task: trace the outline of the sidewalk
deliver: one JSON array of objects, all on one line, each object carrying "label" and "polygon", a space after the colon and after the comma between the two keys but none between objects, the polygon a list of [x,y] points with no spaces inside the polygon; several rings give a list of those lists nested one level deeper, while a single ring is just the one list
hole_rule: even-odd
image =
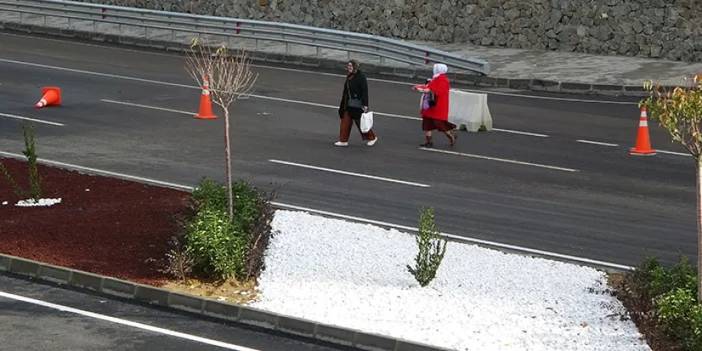
[{"label": "sidewalk", "polygon": [[603,84],[614,85],[641,86],[644,80],[651,80],[666,85],[680,85],[683,77],[702,72],[702,63],[693,63],[636,57],[591,55],[582,53],[486,47],[463,43],[459,44],[443,44],[423,42],[415,42],[416,44],[429,46],[464,57],[479,58],[488,61],[491,67],[490,77],[512,79],[538,79],[563,82],[581,83],[598,85]]}]

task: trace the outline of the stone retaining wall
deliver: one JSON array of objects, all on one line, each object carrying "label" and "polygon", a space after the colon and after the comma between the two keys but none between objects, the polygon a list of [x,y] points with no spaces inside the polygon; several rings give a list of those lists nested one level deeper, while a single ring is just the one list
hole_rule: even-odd
[{"label": "stone retaining wall", "polygon": [[90,2],[201,14],[285,22],[366,33],[411,40],[450,42],[470,42],[478,45],[571,51],[600,54],[652,57],[695,62],[702,62],[702,0],[350,0],[110,0],[94,0]]}]

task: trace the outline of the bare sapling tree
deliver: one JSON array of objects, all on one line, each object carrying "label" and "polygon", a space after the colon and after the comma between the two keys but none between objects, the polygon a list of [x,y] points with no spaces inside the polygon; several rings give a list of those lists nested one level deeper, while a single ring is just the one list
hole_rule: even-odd
[{"label": "bare sapling tree", "polygon": [[702,156],[702,75],[696,75],[691,79],[687,79],[687,84],[670,89],[665,88],[648,81],[643,86],[651,95],[639,104],[647,108],[652,119],[658,120],[661,126],[668,131],[673,140],[679,143],[688,150],[695,162],[696,172],[697,207],[696,212],[697,222],[698,252],[697,265],[698,277],[697,281],[698,287],[698,301],[702,303]]},{"label": "bare sapling tree", "polygon": [[230,134],[230,106],[241,97],[249,94],[259,76],[251,70],[250,60],[247,51],[242,49],[232,53],[223,45],[214,47],[195,38],[186,54],[186,69],[199,86],[209,85],[212,101],[223,110],[225,123],[224,129],[226,169],[226,183],[228,199],[228,213],[232,219],[234,204],[232,190],[231,151]]}]

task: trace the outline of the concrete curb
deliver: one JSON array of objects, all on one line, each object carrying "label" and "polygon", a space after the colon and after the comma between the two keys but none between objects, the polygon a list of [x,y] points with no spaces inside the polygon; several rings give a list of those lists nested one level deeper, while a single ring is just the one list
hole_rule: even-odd
[{"label": "concrete curb", "polygon": [[[537,79],[521,79],[500,78],[460,72],[449,75],[454,86],[468,88],[496,88],[565,94],[619,96],[643,97],[648,95],[641,86],[577,83]],[[17,32],[75,39],[159,50],[182,52],[189,47],[182,43],[152,39],[93,32],[71,29],[67,29],[12,22],[0,22],[0,29],[9,32]],[[346,61],[306,56],[290,55],[260,51],[250,52],[253,63],[261,63],[289,65],[333,71],[339,71]],[[364,72],[371,76],[406,79],[412,79],[420,81],[431,76],[431,69],[406,68],[368,64],[363,64]]]},{"label": "concrete curb", "polygon": [[4,254],[0,254],[0,273],[10,273],[20,276],[99,293],[106,295],[209,317],[275,331],[290,336],[306,338],[321,342],[371,351],[448,351],[445,349],[385,336],[362,332],[357,330],[333,326],[265,311],[246,306],[233,304],[172,292],[167,290],[77,270],[56,266]]}]

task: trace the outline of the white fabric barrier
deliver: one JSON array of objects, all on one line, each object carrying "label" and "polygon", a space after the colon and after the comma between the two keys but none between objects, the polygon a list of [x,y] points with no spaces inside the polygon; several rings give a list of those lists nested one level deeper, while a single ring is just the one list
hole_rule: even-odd
[{"label": "white fabric barrier", "polygon": [[483,125],[487,131],[492,130],[492,119],[487,102],[487,94],[472,93],[451,89],[449,99],[449,113],[448,120],[459,128],[474,132],[478,131]]}]

